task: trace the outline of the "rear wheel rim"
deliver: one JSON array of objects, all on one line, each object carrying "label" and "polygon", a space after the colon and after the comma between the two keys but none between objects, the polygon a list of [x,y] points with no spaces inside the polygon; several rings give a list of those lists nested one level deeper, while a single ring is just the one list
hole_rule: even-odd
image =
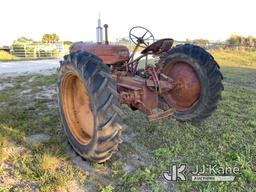
[{"label": "rear wheel rim", "polygon": [[93,114],[90,107],[90,101],[89,97],[88,92],[83,82],[76,74],[70,72],[65,74],[63,80],[61,88],[61,95],[63,103],[63,109],[65,117],[68,127],[75,138],[79,143],[83,145],[87,145],[91,141],[93,134],[94,121]]},{"label": "rear wheel rim", "polygon": [[163,96],[165,100],[169,105],[173,107],[178,111],[187,111],[193,107],[196,104],[200,97],[200,93],[201,89],[200,81],[196,72],[190,64],[186,62],[177,60],[166,65],[166,68],[164,69],[164,73],[171,78],[177,83],[178,83],[177,87],[168,94]]}]

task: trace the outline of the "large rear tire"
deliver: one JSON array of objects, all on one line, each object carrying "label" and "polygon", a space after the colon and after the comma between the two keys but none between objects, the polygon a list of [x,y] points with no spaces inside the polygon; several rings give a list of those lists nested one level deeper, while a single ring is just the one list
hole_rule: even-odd
[{"label": "large rear tire", "polygon": [[58,95],[61,119],[66,134],[69,141],[73,148],[79,155],[88,160],[96,162],[103,162],[110,158],[117,149],[118,144],[121,142],[121,128],[122,130],[120,114],[123,112],[119,109],[118,95],[115,82],[111,79],[110,70],[107,66],[102,63],[101,59],[94,55],[83,51],[78,51],[64,57],[64,61],[61,62],[58,77]]},{"label": "large rear tire", "polygon": [[179,88],[173,90],[167,95],[161,98],[170,106],[176,108],[176,112],[174,113],[174,117],[179,120],[184,121],[191,121],[198,122],[209,116],[217,107],[218,100],[220,99],[223,88],[222,81],[223,77],[219,69],[220,67],[211,55],[201,47],[190,44],[183,45],[179,45],[174,48],[169,50],[165,58],[161,60],[159,65],[163,68],[163,72],[177,82],[181,82]]}]

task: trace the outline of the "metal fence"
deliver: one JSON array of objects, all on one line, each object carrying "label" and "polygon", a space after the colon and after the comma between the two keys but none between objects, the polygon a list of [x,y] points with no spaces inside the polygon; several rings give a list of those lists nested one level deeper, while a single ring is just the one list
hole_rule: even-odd
[{"label": "metal fence", "polygon": [[14,43],[11,47],[11,53],[16,56],[18,57],[31,58],[59,58],[66,54],[68,51],[68,47],[65,46],[63,42],[55,43],[37,43],[33,42],[31,43]]},{"label": "metal fence", "polygon": [[234,44],[218,43],[214,42],[204,43],[200,43],[184,41],[175,41],[176,46],[178,44],[185,44],[187,43],[197,45],[206,49],[210,50],[227,49],[234,49],[239,48],[237,49],[242,48],[247,49],[256,50],[256,45],[254,46],[252,46],[244,44]]}]

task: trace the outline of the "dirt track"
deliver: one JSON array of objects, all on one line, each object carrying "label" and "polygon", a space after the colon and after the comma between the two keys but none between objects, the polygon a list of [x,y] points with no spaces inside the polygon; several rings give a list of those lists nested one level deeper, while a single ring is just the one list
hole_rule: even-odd
[{"label": "dirt track", "polygon": [[54,71],[59,65],[59,60],[57,59],[53,60],[46,60],[28,61],[22,61],[8,62],[4,62],[0,63],[0,75],[18,75],[24,73],[44,73],[48,71]]}]

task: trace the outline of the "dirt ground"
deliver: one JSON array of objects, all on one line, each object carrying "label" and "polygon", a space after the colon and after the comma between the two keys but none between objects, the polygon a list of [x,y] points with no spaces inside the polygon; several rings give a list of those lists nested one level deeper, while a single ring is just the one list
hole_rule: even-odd
[{"label": "dirt ground", "polygon": [[9,76],[12,75],[16,76],[17,75],[21,75],[25,73],[27,74],[32,73],[47,73],[47,71],[53,71],[53,69],[57,69],[57,68],[59,65],[59,60],[54,59],[52,60],[43,60],[27,61],[23,61],[5,62],[1,62],[0,67],[0,75],[4,75],[4,74]]}]

